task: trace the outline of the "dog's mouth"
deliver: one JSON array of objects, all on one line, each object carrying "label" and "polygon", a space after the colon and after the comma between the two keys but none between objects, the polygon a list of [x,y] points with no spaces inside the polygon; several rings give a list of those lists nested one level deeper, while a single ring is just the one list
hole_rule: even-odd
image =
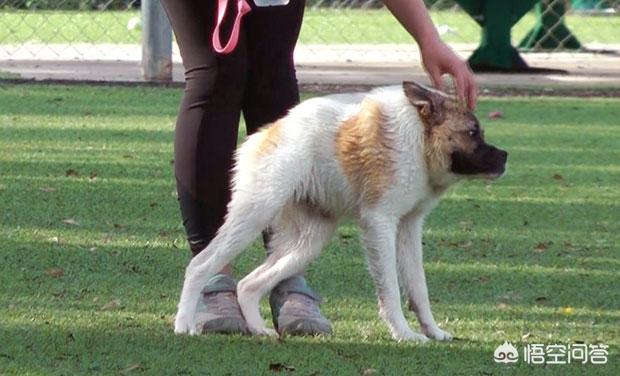
[{"label": "dog's mouth", "polygon": [[451,156],[452,163],[451,166],[451,171],[456,174],[465,175],[472,177],[480,177],[491,180],[497,179],[504,174],[506,166],[508,154],[507,152],[490,145],[483,144],[479,146],[471,153],[454,152]]},{"label": "dog's mouth", "polygon": [[494,171],[480,174],[481,177],[487,180],[495,180],[499,178],[504,175],[505,171],[505,165],[498,170],[499,171]]}]

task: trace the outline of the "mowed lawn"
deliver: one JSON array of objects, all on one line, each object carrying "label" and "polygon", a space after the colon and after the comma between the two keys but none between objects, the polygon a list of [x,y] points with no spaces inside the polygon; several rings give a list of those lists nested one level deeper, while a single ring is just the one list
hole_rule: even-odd
[{"label": "mowed lawn", "polygon": [[[142,374],[243,375],[285,373],[304,375],[403,375],[407,374],[470,375],[579,374],[620,375],[618,351],[620,336],[620,100],[595,98],[482,98],[478,111],[489,141],[510,151],[508,174],[495,183],[466,182],[450,192],[428,219],[424,234],[426,269],[435,318],[458,338],[450,343],[411,344],[393,342],[378,315],[374,289],[365,266],[358,230],[351,224],[343,225],[320,258],[308,269],[308,279],[324,298],[323,311],[333,322],[335,334],[327,338],[256,338],[236,336],[174,336],[172,322],[186,264],[189,258],[174,190],[172,167],[173,123],[182,89],[1,85],[0,94],[0,374]],[[522,360],[510,366],[493,363],[493,350],[504,341],[512,341],[522,354],[524,344],[608,344],[608,365],[528,365]],[[234,264],[238,276],[245,274],[264,257],[259,243]],[[488,120],[487,112],[503,111],[503,119]]]}]

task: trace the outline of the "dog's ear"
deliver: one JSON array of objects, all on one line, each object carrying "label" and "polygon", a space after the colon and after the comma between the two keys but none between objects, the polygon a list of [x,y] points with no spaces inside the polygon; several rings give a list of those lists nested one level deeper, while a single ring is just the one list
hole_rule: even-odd
[{"label": "dog's ear", "polygon": [[444,121],[444,103],[446,98],[439,93],[426,87],[413,82],[405,81],[403,84],[403,89],[406,96],[411,104],[416,107],[422,119],[427,125],[434,126],[441,125]]}]

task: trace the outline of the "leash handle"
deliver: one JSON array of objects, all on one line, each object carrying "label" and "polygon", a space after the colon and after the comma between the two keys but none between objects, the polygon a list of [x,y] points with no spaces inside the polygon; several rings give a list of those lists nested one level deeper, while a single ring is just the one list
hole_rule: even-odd
[{"label": "leash handle", "polygon": [[226,13],[228,0],[218,0],[218,11],[215,29],[212,38],[213,49],[217,52],[223,54],[231,53],[236,47],[238,42],[242,17],[252,10],[249,5],[245,0],[237,0],[237,13],[229,40],[223,48],[220,38],[220,28]]}]

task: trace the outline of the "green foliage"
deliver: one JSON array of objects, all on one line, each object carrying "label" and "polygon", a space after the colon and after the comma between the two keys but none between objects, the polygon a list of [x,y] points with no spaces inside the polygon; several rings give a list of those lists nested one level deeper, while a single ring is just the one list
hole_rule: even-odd
[{"label": "green foliage", "polygon": [[[496,183],[466,182],[449,193],[428,219],[424,233],[426,269],[433,309],[439,324],[459,338],[453,342],[422,345],[393,342],[377,314],[375,292],[363,260],[358,228],[346,222],[307,274],[310,282],[324,297],[323,312],[334,322],[335,336],[328,338],[287,338],[283,343],[272,339],[231,336],[175,336],[172,332],[172,319],[189,253],[184,239],[171,164],[174,122],[181,89],[0,85],[0,339],[0,375],[148,374],[239,375],[284,373],[292,367],[301,375],[476,375],[577,374],[619,375],[620,331],[619,249],[620,239],[620,99],[589,98],[484,98],[477,109],[489,141],[510,151],[508,174]],[[520,346],[526,343],[602,343],[610,346],[609,365],[500,365],[492,362],[493,350],[507,339]],[[265,256],[259,242],[235,263],[237,277],[246,273]],[[501,110],[504,118],[488,121],[487,112]]]}]

